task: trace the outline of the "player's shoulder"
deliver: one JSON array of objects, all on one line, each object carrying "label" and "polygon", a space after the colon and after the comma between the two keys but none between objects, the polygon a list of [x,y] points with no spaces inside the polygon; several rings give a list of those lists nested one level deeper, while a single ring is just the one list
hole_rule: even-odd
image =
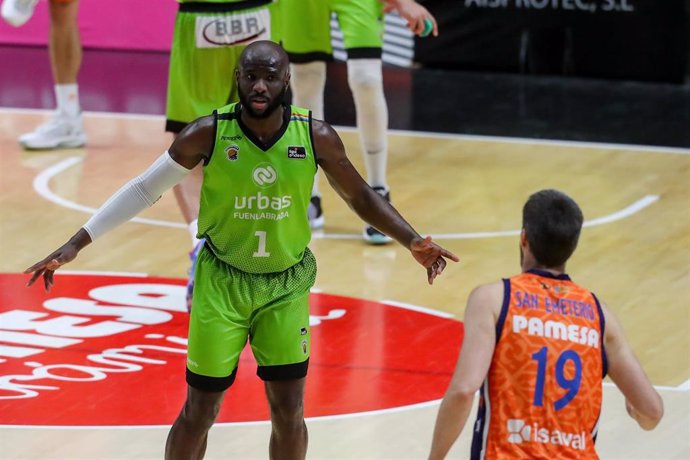
[{"label": "player's shoulder", "polygon": [[176,137],[173,143],[172,148],[176,150],[185,150],[195,152],[201,152],[206,153],[210,152],[215,139],[216,130],[215,119],[214,115],[208,115],[197,119],[187,125]]},{"label": "player's shoulder", "polygon": [[323,120],[312,118],[312,133],[316,136],[334,136],[332,135],[338,136],[335,130],[330,124]]},{"label": "player's shoulder", "polygon": [[323,159],[327,157],[338,158],[344,151],[344,147],[341,138],[330,124],[322,120],[313,119],[311,127],[312,135],[314,146],[319,156]]},{"label": "player's shoulder", "polygon": [[487,309],[496,315],[498,314],[503,303],[504,290],[505,290],[503,281],[498,281],[479,285],[473,289],[469,296],[467,308],[470,309]]},{"label": "player's shoulder", "polygon": [[500,280],[496,281],[479,285],[474,288],[469,296],[487,300],[498,296],[502,298],[504,290],[504,283]]}]

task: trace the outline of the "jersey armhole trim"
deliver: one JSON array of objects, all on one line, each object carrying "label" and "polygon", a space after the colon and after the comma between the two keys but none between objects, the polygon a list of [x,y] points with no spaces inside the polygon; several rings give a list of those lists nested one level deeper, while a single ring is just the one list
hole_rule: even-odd
[{"label": "jersey armhole trim", "polygon": [[600,344],[601,348],[602,370],[602,379],[606,377],[608,369],[608,363],[605,348],[604,342],[605,332],[605,318],[603,310],[597,297],[593,292],[591,294],[596,304],[599,316],[600,328]]},{"label": "jersey armhole trim", "polygon": [[510,279],[503,279],[504,291],[503,300],[501,310],[498,318],[496,324],[496,342],[497,344],[501,336],[505,320],[507,315],[509,304],[510,299],[511,291]]},{"label": "jersey armhole trim", "polygon": [[312,149],[315,168],[315,171],[318,171],[318,157],[315,146],[314,142],[313,127],[312,123],[313,117],[312,111],[310,109],[309,112],[309,134],[311,146]]},{"label": "jersey armhole trim", "polygon": [[207,157],[203,160],[203,166],[207,166],[210,162],[215,148],[217,138],[218,122],[218,115],[217,110],[213,110],[213,142],[211,146],[210,152],[209,152]]}]

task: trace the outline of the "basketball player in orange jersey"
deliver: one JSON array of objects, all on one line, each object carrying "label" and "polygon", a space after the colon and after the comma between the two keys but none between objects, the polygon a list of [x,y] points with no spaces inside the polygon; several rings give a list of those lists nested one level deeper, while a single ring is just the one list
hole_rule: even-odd
[{"label": "basketball player in orange jersey", "polygon": [[599,422],[602,397],[602,379],[607,373],[626,397],[626,409],[644,430],[652,430],[663,416],[663,404],[628,344],[615,317],[594,294],[573,282],[565,272],[565,264],[576,248],[583,221],[581,210],[570,197],[556,190],[543,190],[532,195],[523,207],[523,227],[520,238],[522,274],[495,283],[477,287],[470,295],[465,314],[465,334],[457,366],[438,413],[429,459],[443,459],[465,426],[477,390],[481,390],[477,419],[473,431],[471,459],[598,459],[594,448]]}]

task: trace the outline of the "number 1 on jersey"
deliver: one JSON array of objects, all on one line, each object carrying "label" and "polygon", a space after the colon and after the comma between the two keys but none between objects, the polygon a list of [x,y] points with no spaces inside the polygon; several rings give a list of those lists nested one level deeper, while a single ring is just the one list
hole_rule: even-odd
[{"label": "number 1 on jersey", "polygon": [[254,236],[257,236],[259,240],[258,245],[258,249],[253,254],[254,257],[269,257],[270,253],[266,251],[266,231],[256,231]]}]

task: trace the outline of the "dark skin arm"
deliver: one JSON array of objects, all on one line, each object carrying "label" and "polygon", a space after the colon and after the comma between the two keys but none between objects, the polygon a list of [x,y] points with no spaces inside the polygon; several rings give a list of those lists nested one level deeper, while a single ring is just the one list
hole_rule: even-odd
[{"label": "dark skin arm", "polygon": [[[187,169],[191,169],[210,155],[215,137],[214,118],[211,116],[201,118],[190,124],[178,135],[168,151],[172,159]],[[54,282],[54,272],[60,267],[75,259],[82,249],[92,242],[90,235],[84,228],[80,228],[65,244],[40,261],[25,270],[24,274],[33,274],[26,286],[32,286],[42,275],[45,290],[49,292]]]},{"label": "dark skin arm", "polygon": [[330,184],[355,213],[366,222],[388,235],[410,250],[414,258],[427,269],[428,282],[432,285],[435,278],[442,273],[446,266],[446,258],[457,262],[460,258],[431,241],[431,237],[422,238],[402,216],[364,181],[348,159],[340,137],[328,123],[318,120],[313,120],[313,131],[314,143],[319,165],[323,170]]}]

